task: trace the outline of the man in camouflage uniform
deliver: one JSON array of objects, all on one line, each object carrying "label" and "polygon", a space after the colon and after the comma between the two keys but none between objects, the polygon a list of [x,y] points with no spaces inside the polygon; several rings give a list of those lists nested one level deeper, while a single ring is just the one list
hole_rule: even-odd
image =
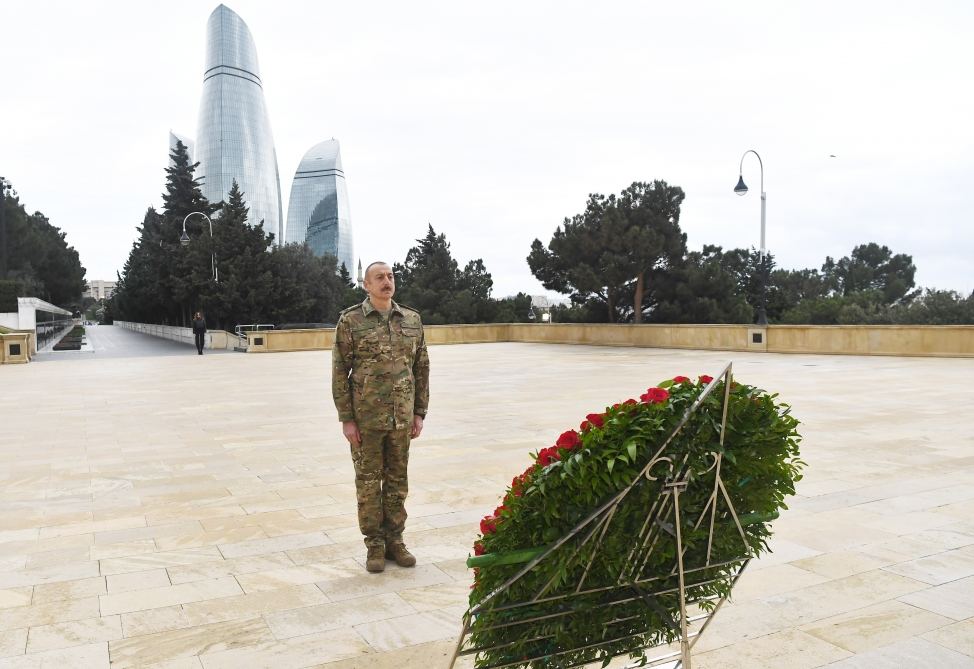
[{"label": "man in camouflage uniform", "polygon": [[342,312],[337,325],[333,356],[332,385],[334,399],[345,437],[349,441],[355,469],[359,525],[368,549],[366,567],[369,572],[382,572],[387,558],[404,567],[415,566],[415,558],[405,547],[402,537],[407,515],[403,504],[408,492],[407,467],[410,440],[420,437],[427,409],[429,390],[429,363],[420,313],[391,301],[396,287],[392,270],[386,263],[372,263],[366,270],[364,284],[368,297],[364,302]]}]

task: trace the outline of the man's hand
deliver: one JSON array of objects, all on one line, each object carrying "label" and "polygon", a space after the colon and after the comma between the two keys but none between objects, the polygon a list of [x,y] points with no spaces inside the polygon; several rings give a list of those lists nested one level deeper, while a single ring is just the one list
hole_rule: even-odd
[{"label": "man's hand", "polygon": [[342,423],[344,437],[348,440],[350,444],[356,446],[361,444],[361,434],[355,421],[347,421]]},{"label": "man's hand", "polygon": [[414,415],[411,430],[411,438],[414,439],[419,438],[423,429],[424,423],[424,418],[418,415]]}]

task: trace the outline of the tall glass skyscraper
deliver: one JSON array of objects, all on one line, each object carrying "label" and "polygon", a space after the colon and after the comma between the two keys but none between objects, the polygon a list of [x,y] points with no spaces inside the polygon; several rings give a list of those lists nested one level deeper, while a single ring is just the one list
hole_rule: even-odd
[{"label": "tall glass skyscraper", "polygon": [[225,199],[235,178],[250,209],[250,220],[255,226],[262,220],[265,231],[274,233],[276,243],[282,243],[283,219],[279,175],[275,150],[261,82],[255,44],[246,23],[233,11],[221,4],[210,15],[207,26],[206,60],[194,158],[200,163],[198,174],[203,178],[202,191],[209,201],[215,203]]},{"label": "tall glass skyscraper", "polygon": [[195,146],[192,140],[182,135],[170,131],[169,136],[169,150],[170,158],[169,165],[171,168],[172,164],[171,154],[177,149],[177,142],[182,142],[187,150],[190,164],[194,164],[194,152]]},{"label": "tall glass skyscraper", "polygon": [[295,175],[290,194],[286,233],[286,243],[307,243],[315,255],[331,254],[337,257],[340,265],[344,263],[349,273],[353,273],[353,243],[349,204],[345,177],[341,162],[339,141],[333,139],[319,143],[306,152]]}]

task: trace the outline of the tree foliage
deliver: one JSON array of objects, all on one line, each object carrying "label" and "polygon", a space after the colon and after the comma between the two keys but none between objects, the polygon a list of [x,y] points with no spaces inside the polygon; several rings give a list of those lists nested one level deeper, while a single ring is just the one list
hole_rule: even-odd
[{"label": "tree foliage", "polygon": [[[167,170],[162,213],[151,208],[146,212],[107,313],[116,319],[187,326],[194,311],[204,311],[210,327],[230,329],[239,324],[268,323],[335,323],[339,311],[347,304],[349,286],[339,274],[334,256],[317,257],[304,245],[273,246],[274,237],[249,220],[249,210],[235,181],[226,201],[213,206],[204,198],[194,172],[199,163],[190,165],[186,148],[179,142],[172,154],[172,164]],[[202,216],[185,217],[192,212],[201,212],[211,217],[213,230]],[[180,244],[184,221],[189,244]]]},{"label": "tree foliage", "polygon": [[573,303],[582,305],[592,300],[603,303],[609,322],[629,320],[642,323],[647,299],[654,290],[650,279],[678,264],[686,251],[686,238],[679,226],[680,206],[684,198],[682,189],[658,180],[649,183],[636,182],[618,195],[591,194],[583,212],[567,219],[556,230],[546,248],[538,238],[532,244],[528,260],[530,269],[546,288],[570,295]]},{"label": "tree foliage", "polygon": [[528,320],[530,309],[530,298],[522,293],[515,297],[498,300],[492,299],[493,279],[481,259],[470,260],[462,270],[450,251],[450,245],[443,233],[437,234],[430,224],[425,237],[416,240],[417,245],[409,249],[403,262],[394,264],[394,272],[397,278],[397,301],[419,310],[426,324],[505,322],[522,322]]},{"label": "tree foliage", "polygon": [[916,269],[911,256],[906,254],[894,254],[888,247],[872,243],[855,246],[850,256],[844,257],[837,261],[828,256],[822,268],[823,278],[835,295],[848,296],[858,293],[877,292],[886,304],[891,304],[912,299],[917,294],[909,292],[916,286],[914,280]]},{"label": "tree foliage", "polygon": [[40,211],[28,214],[17,193],[13,191],[7,194],[3,201],[7,246],[7,273],[0,278],[1,311],[16,311],[16,297],[37,297],[63,308],[80,308],[85,284],[85,269],[81,264],[79,254],[66,240],[66,233],[56,226]]},{"label": "tree foliage", "polygon": [[684,259],[669,271],[661,274],[657,280],[657,288],[650,321],[661,323],[735,323],[748,322],[753,312],[746,298],[746,285],[742,287],[742,255],[738,249],[725,253],[720,246],[705,245],[702,251],[689,252]]},{"label": "tree foliage", "polygon": [[570,296],[571,306],[557,307],[552,314],[558,322],[751,323],[764,299],[769,322],[824,324],[880,323],[974,323],[965,298],[951,291],[926,291],[916,289],[913,257],[876,243],[857,244],[849,255],[836,260],[828,256],[820,269],[778,269],[774,255],[741,248],[725,250],[718,246],[704,245],[701,251],[688,251],[678,222],[684,191],[663,181],[635,183],[618,196],[590,195],[584,211],[564,220],[547,245],[535,238],[527,260],[532,272],[546,288]]}]

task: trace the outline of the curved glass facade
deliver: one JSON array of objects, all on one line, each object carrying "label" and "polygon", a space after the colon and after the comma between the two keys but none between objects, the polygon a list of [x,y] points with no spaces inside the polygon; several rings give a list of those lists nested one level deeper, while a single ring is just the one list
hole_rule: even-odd
[{"label": "curved glass facade", "polygon": [[289,202],[286,235],[286,243],[307,243],[315,255],[332,254],[338,258],[339,264],[344,263],[350,274],[353,272],[353,242],[349,203],[344,172],[342,168],[339,141],[332,139],[315,145],[304,156],[294,177]]},{"label": "curved glass facade", "polygon": [[235,13],[224,5],[219,5],[210,16],[207,25],[206,59],[194,159],[200,163],[198,173],[202,179],[202,191],[213,204],[225,199],[235,178],[250,209],[250,221],[256,225],[262,220],[265,231],[274,233],[276,243],[282,243],[283,223],[279,175],[275,150],[260,77],[255,44],[246,23]]},{"label": "curved glass facade", "polygon": [[182,135],[170,131],[169,136],[169,153],[170,157],[169,162],[169,166],[172,167],[173,163],[171,155],[175,150],[177,146],[177,142],[181,141],[187,149],[190,164],[194,164],[194,144],[192,140]]}]

